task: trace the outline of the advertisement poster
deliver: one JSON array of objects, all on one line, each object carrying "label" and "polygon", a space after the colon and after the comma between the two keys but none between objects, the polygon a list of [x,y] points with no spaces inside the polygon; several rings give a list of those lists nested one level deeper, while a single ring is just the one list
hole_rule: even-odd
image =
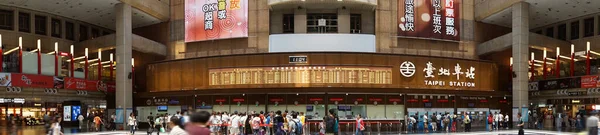
[{"label": "advertisement poster", "polygon": [[398,36],[405,37],[430,38],[447,40],[460,41],[460,0],[398,0],[398,26]]},{"label": "advertisement poster", "polygon": [[78,121],[77,118],[81,113],[81,106],[72,106],[72,112],[71,117],[72,121]]},{"label": "advertisement poster", "polygon": [[592,75],[594,76],[582,76],[581,79],[581,88],[594,88],[598,87],[598,83],[600,83],[599,80],[599,76]]},{"label": "advertisement poster", "polygon": [[0,73],[0,86],[4,86],[4,87],[8,86],[12,86],[11,83],[12,83],[11,80],[11,74],[9,73]]},{"label": "advertisement poster", "polygon": [[53,85],[54,83],[54,88],[59,89],[63,89],[64,87],[64,81],[63,77],[58,77],[54,76],[53,79],[54,77],[54,81]]},{"label": "advertisement poster", "polygon": [[35,75],[27,74],[12,73],[11,76],[12,82],[12,86],[26,87],[45,88],[54,88],[54,77],[52,76]]},{"label": "advertisement poster", "polygon": [[568,78],[551,80],[547,80],[539,81],[538,83],[540,91],[541,90],[550,90],[563,89],[576,88],[580,88],[581,84],[581,78],[577,77],[578,78]]},{"label": "advertisement poster", "polygon": [[248,0],[185,0],[185,42],[189,42],[211,40],[230,38],[248,37]]},{"label": "advertisement poster", "polygon": [[[122,108],[117,108],[115,111],[116,118],[115,123],[123,123],[124,117],[123,113],[124,113]],[[126,112],[125,112],[129,117],[129,114],[133,112],[132,109],[133,108],[127,108]]]},{"label": "advertisement poster", "polygon": [[71,112],[71,108],[72,110],[71,106],[63,106],[63,121],[71,121],[71,114],[72,116]]}]

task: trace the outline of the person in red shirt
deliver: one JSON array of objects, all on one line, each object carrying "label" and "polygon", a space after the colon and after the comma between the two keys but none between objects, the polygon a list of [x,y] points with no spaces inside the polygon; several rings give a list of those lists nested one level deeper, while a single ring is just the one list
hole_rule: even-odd
[{"label": "person in red shirt", "polygon": [[199,111],[201,112],[197,112],[190,115],[190,123],[186,125],[185,130],[191,135],[211,135],[211,132],[209,128],[208,127],[208,123],[210,116],[211,116],[209,112],[203,111]]},{"label": "person in red shirt", "polygon": [[357,127],[356,131],[356,135],[364,135],[364,129],[365,131],[364,123],[363,118],[362,120],[361,114],[358,114],[356,118],[356,127]]}]

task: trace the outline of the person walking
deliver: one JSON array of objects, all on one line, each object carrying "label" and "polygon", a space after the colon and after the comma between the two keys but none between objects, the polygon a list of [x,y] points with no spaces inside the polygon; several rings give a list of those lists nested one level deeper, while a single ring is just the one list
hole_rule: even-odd
[{"label": "person walking", "polygon": [[133,134],[135,134],[137,119],[135,117],[133,113],[130,113],[129,117],[128,118],[128,125],[130,129],[130,133]]},{"label": "person walking", "polygon": [[52,124],[51,125],[50,130],[51,128],[51,133],[49,134],[54,135],[63,135],[62,128],[60,122],[61,124],[62,118],[60,117],[55,117],[55,119],[54,119]]},{"label": "person walking", "polygon": [[149,126],[148,131],[147,129],[147,134],[149,135],[153,133],[155,129],[154,126],[154,117],[152,113],[152,112],[149,113],[151,114],[147,116],[147,122]]},{"label": "person walking", "polygon": [[94,117],[93,121],[95,125],[94,128],[95,126],[95,131],[99,132],[101,129],[101,124],[103,124],[103,122],[99,115],[98,114]]},{"label": "person walking", "polygon": [[517,126],[519,127],[518,134],[519,135],[524,135],[524,129],[523,131],[524,125],[525,124],[522,118],[520,113],[518,113],[517,116],[518,116],[517,119],[518,117],[518,122]]},{"label": "person walking", "polygon": [[365,131],[364,123],[363,118],[362,120],[361,114],[358,114],[356,117],[356,134],[354,135],[364,135],[364,129]]},{"label": "person walking", "polygon": [[79,129],[81,129],[84,123],[84,119],[83,115],[80,114],[77,119],[78,119],[79,123]]},{"label": "person walking", "polygon": [[331,109],[328,111],[329,115],[328,115],[324,118],[326,123],[326,130],[325,135],[337,135],[339,130],[338,131],[339,125],[338,127],[339,118],[338,118],[336,113],[334,112],[337,110],[333,109]]},{"label": "person walking", "polygon": [[588,130],[588,135],[598,135],[598,125],[599,119],[597,115],[597,113],[596,111],[592,111],[590,116],[587,118],[586,123],[587,124],[585,124]]}]

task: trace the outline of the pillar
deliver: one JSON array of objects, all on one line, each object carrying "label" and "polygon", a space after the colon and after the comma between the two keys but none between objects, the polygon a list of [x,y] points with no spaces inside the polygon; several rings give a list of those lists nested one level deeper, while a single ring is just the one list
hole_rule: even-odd
[{"label": "pillar", "polygon": [[300,9],[295,9],[294,12],[294,33],[307,33],[307,15],[305,7]]},{"label": "pillar", "polygon": [[528,58],[529,50],[528,52],[529,36],[529,3],[523,2],[512,5],[512,53],[514,61],[513,67],[516,77],[512,79],[513,87],[512,85],[513,91],[513,109],[519,109],[518,113],[521,112],[522,108],[526,108],[529,106],[528,99]]},{"label": "pillar", "polygon": [[347,9],[339,8],[338,11],[338,33],[349,33],[351,32],[350,16],[351,16],[349,11]]},{"label": "pillar", "polygon": [[132,69],[131,59],[132,57],[132,7],[124,3],[120,3],[115,5],[116,25],[116,59],[117,63],[116,74],[116,108],[122,108],[124,112],[122,117],[125,119],[128,118],[127,108],[132,108],[132,80],[127,77],[131,73]]}]

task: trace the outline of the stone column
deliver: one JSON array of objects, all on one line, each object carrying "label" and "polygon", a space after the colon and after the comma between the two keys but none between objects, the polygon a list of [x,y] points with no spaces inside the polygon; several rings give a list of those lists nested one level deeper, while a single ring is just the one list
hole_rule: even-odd
[{"label": "stone column", "polygon": [[346,9],[339,8],[338,11],[338,33],[350,33],[351,31],[350,16],[351,16],[349,11]]},{"label": "stone column", "polygon": [[513,93],[513,109],[518,108],[520,113],[522,108],[526,108],[529,106],[528,99],[528,66],[529,52],[528,48],[529,42],[529,3],[523,2],[512,5],[512,54],[514,61],[513,70],[517,76],[512,80],[513,86],[512,85]]},{"label": "stone column", "polygon": [[117,63],[116,68],[116,108],[124,109],[123,117],[125,121],[128,117],[127,108],[132,108],[132,80],[128,77],[132,72],[132,62],[131,64],[132,53],[132,7],[124,3],[119,3],[115,5],[116,25],[116,59]]},{"label": "stone column", "polygon": [[18,32],[19,30],[19,9],[15,8],[13,12],[13,31]]},{"label": "stone column", "polygon": [[304,8],[300,9],[295,9],[294,12],[294,33],[307,33],[307,16],[306,9]]}]

